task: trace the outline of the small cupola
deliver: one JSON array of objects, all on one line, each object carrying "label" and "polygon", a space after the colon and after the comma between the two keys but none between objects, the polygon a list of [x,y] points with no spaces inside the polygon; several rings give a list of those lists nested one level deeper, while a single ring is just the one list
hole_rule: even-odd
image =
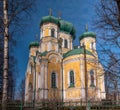
[{"label": "small cupola", "polygon": [[86,32],[85,32],[81,35],[80,35],[79,39],[80,43],[80,47],[81,46],[85,45],[87,47],[85,48],[91,51],[96,50],[96,34],[93,32],[88,31],[88,27],[86,24]]},{"label": "small cupola", "polygon": [[57,36],[59,28],[59,19],[56,17],[52,16],[52,11],[50,8],[49,15],[47,16],[42,17],[40,24],[41,35],[40,38],[46,37],[50,37],[57,38]]}]

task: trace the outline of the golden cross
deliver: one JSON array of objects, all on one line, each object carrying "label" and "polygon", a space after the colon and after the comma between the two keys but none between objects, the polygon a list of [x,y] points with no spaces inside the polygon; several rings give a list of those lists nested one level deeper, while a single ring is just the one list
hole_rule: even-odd
[{"label": "golden cross", "polygon": [[49,11],[49,15],[52,16],[52,9],[50,7]]},{"label": "golden cross", "polygon": [[86,23],[85,29],[87,33],[88,31],[88,25]]},{"label": "golden cross", "polygon": [[60,20],[62,13],[60,10],[58,13],[58,17]]}]

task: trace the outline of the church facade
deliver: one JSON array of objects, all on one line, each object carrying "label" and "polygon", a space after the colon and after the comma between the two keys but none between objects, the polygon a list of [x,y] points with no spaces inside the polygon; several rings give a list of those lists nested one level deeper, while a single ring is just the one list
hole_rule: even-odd
[{"label": "church facade", "polygon": [[102,65],[100,64],[98,60],[98,56],[96,50],[96,34],[92,32],[87,32],[89,31],[84,32],[79,38],[80,45],[75,47],[73,47],[73,41],[75,38],[75,29],[73,25],[71,23],[61,19],[55,17],[51,15],[47,16],[46,16],[41,19],[40,28],[40,42],[36,41],[37,42],[31,42],[29,46],[29,58],[26,73],[25,94],[25,101],[32,101],[34,100],[40,102],[38,101],[47,100],[53,100],[72,101],[85,100],[86,94],[86,88],[87,90],[88,99],[93,100],[100,100],[105,98],[105,91],[104,76],[103,72],[104,72]]}]

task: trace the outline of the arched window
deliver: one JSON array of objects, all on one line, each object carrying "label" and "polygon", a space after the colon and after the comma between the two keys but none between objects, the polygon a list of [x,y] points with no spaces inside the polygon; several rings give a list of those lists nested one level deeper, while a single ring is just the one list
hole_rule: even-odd
[{"label": "arched window", "polygon": [[55,37],[55,29],[53,27],[51,30],[51,36],[54,37]]},{"label": "arched window", "polygon": [[95,80],[94,75],[94,71],[92,70],[90,70],[90,86],[95,86],[94,81]]},{"label": "arched window", "polygon": [[56,73],[52,73],[51,76],[51,86],[52,88],[56,88]]},{"label": "arched window", "polygon": [[64,43],[65,48],[68,48],[68,42],[65,38]]},{"label": "arched window", "polygon": [[91,42],[91,50],[94,50],[94,42]]},{"label": "arched window", "polygon": [[69,77],[70,81],[70,87],[74,87],[74,72],[72,71],[70,71],[69,75],[70,79]]}]

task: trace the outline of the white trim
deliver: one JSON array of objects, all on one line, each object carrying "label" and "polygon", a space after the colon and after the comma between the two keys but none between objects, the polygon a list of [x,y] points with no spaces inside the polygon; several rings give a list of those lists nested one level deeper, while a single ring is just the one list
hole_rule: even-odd
[{"label": "white trim", "polygon": [[68,88],[70,85],[70,73],[69,75],[70,71],[68,71],[67,75],[68,79],[67,77],[68,81],[67,82]]},{"label": "white trim", "polygon": [[55,36],[57,39],[57,29],[55,29]]},{"label": "white trim", "polygon": [[40,38],[40,40],[43,36],[43,29],[41,27]]},{"label": "white trim", "polygon": [[44,37],[44,31],[46,30],[43,30],[43,36],[41,37]]},{"label": "white trim", "polygon": [[96,45],[95,41],[93,45],[94,49],[95,51],[96,49]]},{"label": "white trim", "polygon": [[43,94],[44,82],[44,65],[42,63],[41,68],[41,91],[40,92],[41,94],[40,95],[42,100],[44,98]]},{"label": "white trim", "polygon": [[70,40],[68,38],[67,43],[68,41],[68,46],[66,47],[70,48]]}]

